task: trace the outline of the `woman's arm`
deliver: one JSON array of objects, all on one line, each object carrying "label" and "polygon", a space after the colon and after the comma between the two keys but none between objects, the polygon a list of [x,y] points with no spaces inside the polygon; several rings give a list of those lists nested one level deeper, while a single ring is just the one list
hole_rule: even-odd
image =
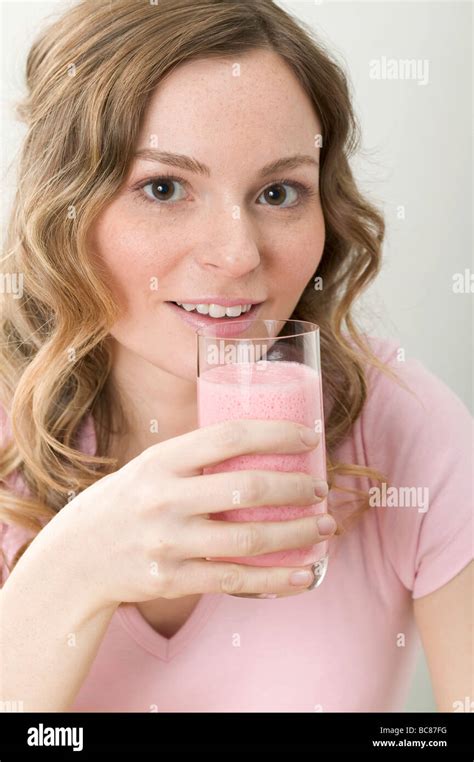
[{"label": "woman's arm", "polygon": [[[80,571],[86,567],[84,561],[75,564],[70,548],[57,530],[59,514],[36,537],[8,577],[0,593],[0,659],[1,663],[0,696],[1,701],[21,701],[25,712],[56,712],[67,711],[73,702],[91,666],[116,606],[104,607],[95,606],[87,574]],[[82,552],[87,555],[87,546]]]},{"label": "woman's arm", "polygon": [[429,668],[438,710],[442,712],[465,711],[473,711],[474,692],[473,683],[473,575],[474,563],[471,562],[447,584],[432,593],[414,600],[414,609],[416,621],[423,645]]}]

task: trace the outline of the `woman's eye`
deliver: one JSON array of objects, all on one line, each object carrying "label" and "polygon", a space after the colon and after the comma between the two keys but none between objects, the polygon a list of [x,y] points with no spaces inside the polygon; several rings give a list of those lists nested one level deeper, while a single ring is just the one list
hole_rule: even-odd
[{"label": "woman's eye", "polygon": [[[266,188],[259,197],[263,205],[281,208],[290,208],[296,206],[305,201],[308,196],[312,195],[312,190],[301,183],[294,181],[280,181],[274,183]],[[176,176],[170,177],[165,175],[160,177],[151,179],[140,186],[140,198],[147,201],[164,203],[177,202],[187,197],[184,189],[187,184],[185,180]]]},{"label": "woman's eye", "polygon": [[259,198],[264,198],[266,203],[263,205],[277,206],[284,207],[293,205],[294,203],[298,201],[298,193],[295,187],[286,183],[277,183],[271,186],[270,186],[263,192]]},{"label": "woman's eye", "polygon": [[[157,179],[149,182],[145,185],[142,186],[143,191],[151,200],[166,201],[178,201],[184,198],[184,192],[180,195],[179,186],[182,190],[182,184],[177,180],[162,178]],[[178,189],[178,195],[175,194]]]}]

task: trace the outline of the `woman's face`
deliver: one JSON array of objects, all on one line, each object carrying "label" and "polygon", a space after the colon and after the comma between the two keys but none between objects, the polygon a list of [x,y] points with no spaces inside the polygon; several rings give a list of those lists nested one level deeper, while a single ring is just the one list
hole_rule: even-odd
[{"label": "woman's face", "polygon": [[[271,51],[253,51],[237,58],[191,61],[171,73],[155,90],[146,114],[136,151],[149,153],[135,158],[124,186],[98,218],[91,233],[91,250],[99,259],[122,313],[111,332],[122,354],[131,352],[156,367],[183,378],[195,379],[196,326],[188,321],[212,322],[224,309],[226,301],[243,305],[258,303],[245,315],[268,319],[288,319],[323,255],[324,224],[318,189],[319,136],[322,129],[308,98],[286,63]],[[215,304],[208,316],[176,306],[169,302]],[[301,154],[309,159],[262,173],[264,166]],[[183,158],[152,160],[152,152],[172,153]],[[233,320],[227,312],[222,319]]]}]

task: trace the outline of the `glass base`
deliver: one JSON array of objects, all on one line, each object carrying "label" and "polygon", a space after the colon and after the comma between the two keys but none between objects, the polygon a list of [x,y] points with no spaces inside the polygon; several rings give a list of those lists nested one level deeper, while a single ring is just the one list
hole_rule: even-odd
[{"label": "glass base", "polygon": [[324,556],[315,563],[312,566],[315,578],[313,582],[307,589],[312,590],[316,588],[321,584],[325,577],[327,571],[329,558],[327,554]]}]

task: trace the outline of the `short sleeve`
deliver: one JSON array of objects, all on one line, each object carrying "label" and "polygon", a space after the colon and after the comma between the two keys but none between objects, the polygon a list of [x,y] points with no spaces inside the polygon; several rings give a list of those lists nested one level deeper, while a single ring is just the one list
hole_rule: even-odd
[{"label": "short sleeve", "polygon": [[0,525],[0,546],[1,550],[0,559],[0,587],[3,587],[9,575],[13,559],[20,547],[34,536],[32,533],[19,526],[10,525],[2,522]]},{"label": "short sleeve", "polygon": [[376,511],[384,554],[405,587],[410,590],[413,598],[422,597],[445,585],[473,559],[473,419],[468,409],[452,390],[415,358],[399,359],[398,344],[391,339],[385,348],[389,347],[388,364],[411,391],[406,390],[379,371],[374,370],[369,374],[368,399],[362,415],[362,430],[367,463],[385,473],[389,480],[385,489],[376,483],[378,491],[371,490],[372,509]]},{"label": "short sleeve", "polygon": [[[34,536],[31,532],[18,525],[8,524],[5,522],[0,522],[0,587],[3,587],[9,575],[12,562],[19,548],[26,542]],[[2,481],[2,488],[17,494],[27,494],[27,490],[21,478],[15,473]],[[4,447],[11,436],[11,427],[5,410],[0,404],[0,447]]]},{"label": "short sleeve", "polygon": [[0,584],[0,588],[2,588],[8,576],[9,572],[6,563],[6,533],[9,527],[4,523],[0,523]]}]

